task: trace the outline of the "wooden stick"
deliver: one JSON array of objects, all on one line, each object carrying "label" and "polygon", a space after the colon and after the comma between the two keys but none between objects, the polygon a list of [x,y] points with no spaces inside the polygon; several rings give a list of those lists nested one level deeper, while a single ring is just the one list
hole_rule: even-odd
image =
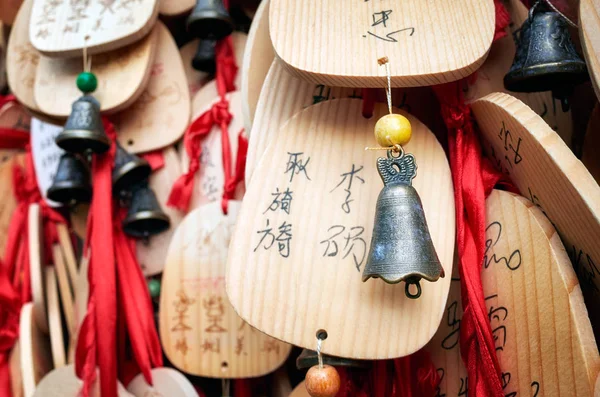
[{"label": "wooden stick", "polygon": [[67,269],[61,248],[57,243],[53,247],[53,255],[59,287],[63,310],[64,312],[67,325],[67,334],[70,336],[75,327],[74,306],[72,289],[72,285],[69,281],[67,273]]},{"label": "wooden stick", "polygon": [[69,232],[66,225],[62,224],[58,224],[57,227],[58,235],[60,246],[68,272],[69,278],[69,283],[72,287],[75,286],[78,275],[77,267],[77,263]]}]

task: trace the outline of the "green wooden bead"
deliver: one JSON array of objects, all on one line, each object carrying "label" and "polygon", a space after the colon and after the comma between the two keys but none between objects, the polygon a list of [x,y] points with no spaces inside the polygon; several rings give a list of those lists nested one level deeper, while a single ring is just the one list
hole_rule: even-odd
[{"label": "green wooden bead", "polygon": [[96,90],[98,84],[96,76],[90,72],[83,72],[78,75],[76,82],[78,89],[84,93],[90,93]]},{"label": "green wooden bead", "polygon": [[161,283],[159,280],[153,279],[149,279],[147,282],[148,287],[150,295],[153,298],[158,298],[160,295],[161,287]]}]

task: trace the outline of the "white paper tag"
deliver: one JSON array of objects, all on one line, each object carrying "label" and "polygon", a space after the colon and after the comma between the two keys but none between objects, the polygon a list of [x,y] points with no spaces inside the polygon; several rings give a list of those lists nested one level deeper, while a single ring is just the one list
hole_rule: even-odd
[{"label": "white paper tag", "polygon": [[47,199],[46,194],[52,183],[57,170],[60,158],[65,151],[56,145],[55,137],[63,130],[63,127],[47,123],[35,118],[31,118],[31,139],[33,160],[38,186],[45,200],[50,206],[55,207],[63,206],[62,204]]}]

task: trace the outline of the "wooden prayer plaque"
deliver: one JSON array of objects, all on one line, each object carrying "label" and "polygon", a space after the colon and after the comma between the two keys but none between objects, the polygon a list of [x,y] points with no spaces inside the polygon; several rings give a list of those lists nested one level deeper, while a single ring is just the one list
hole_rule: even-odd
[{"label": "wooden prayer plaque", "polygon": [[32,118],[31,123],[31,147],[37,183],[40,191],[42,195],[48,204],[54,207],[58,207],[64,205],[47,199],[47,192],[53,183],[58,168],[60,157],[66,152],[55,143],[55,138],[63,131],[63,127],[44,122],[36,118]]},{"label": "wooden prayer plaque", "polygon": [[[96,75],[98,82],[98,88],[92,94],[99,102],[103,113],[110,114],[127,108],[140,97],[148,82],[156,48],[157,33],[155,28],[151,33],[138,42],[122,48],[94,56],[92,62],[92,72]],[[73,102],[83,95],[76,85],[77,76],[83,71],[83,57],[67,58],[52,58],[41,56],[38,65],[34,89],[34,95],[35,101],[42,112],[57,118],[67,118],[71,112]]]},{"label": "wooden prayer plaque", "polygon": [[239,202],[230,201],[228,215],[223,215],[219,201],[197,208],[187,215],[173,236],[163,274],[160,310],[160,335],[165,354],[176,367],[187,373],[198,376],[230,379],[262,376],[273,371],[283,363],[289,354],[291,347],[265,335],[239,317],[229,303],[225,290],[225,267],[231,234],[240,208]]},{"label": "wooden prayer plaque", "polygon": [[303,79],[332,86],[361,87],[386,87],[387,83],[385,68],[378,65],[378,59],[387,56],[390,61],[392,85],[396,87],[427,86],[457,80],[474,72],[484,61],[493,39],[495,14],[493,1],[466,0],[458,2],[447,0],[433,3],[414,0],[407,1],[393,0],[383,4],[374,1],[354,0],[342,3],[334,0],[271,0],[269,22],[275,52],[292,72]]},{"label": "wooden prayer plaque", "polygon": [[30,204],[28,212],[28,241],[30,274],[34,316],[38,327],[44,332],[48,334],[48,320],[46,306],[45,280],[43,250],[43,236],[41,212],[39,204]]},{"label": "wooden prayer plaque", "polygon": [[195,4],[194,0],[159,0],[159,14],[170,17],[171,16],[177,16],[189,12],[193,8]]},{"label": "wooden prayer plaque", "polygon": [[[60,295],[61,307],[64,314],[66,326],[66,333],[69,337],[75,329],[74,298],[72,290],[72,286],[68,272],[65,257],[59,244],[55,244],[52,248],[56,278],[58,283],[58,291]],[[47,296],[50,296],[49,291]]]},{"label": "wooden prayer plaque", "polygon": [[17,206],[16,199],[14,195],[13,184],[13,168],[15,164],[24,165],[24,155],[17,155],[7,160],[7,161],[0,165],[0,197],[4,197],[0,204],[0,251],[4,254],[8,238],[8,233],[12,217]]},{"label": "wooden prayer plaque", "polygon": [[245,51],[241,68],[238,72],[241,77],[241,89],[243,98],[242,105],[242,112],[244,119],[244,125],[247,131],[250,131],[262,87],[275,55],[269,33],[269,0],[262,0],[255,14],[248,36],[248,40]]},{"label": "wooden prayer plaque", "polygon": [[45,267],[46,279],[46,298],[48,306],[48,317],[50,341],[54,368],[58,368],[66,365],[65,347],[63,337],[63,332],[60,307],[57,284],[56,274],[54,268],[50,266]]},{"label": "wooden prayer plaque", "polygon": [[[487,212],[486,245],[482,274],[482,280],[487,309],[497,354],[502,372],[503,393],[507,396],[591,396],[600,393],[600,359],[579,284],[563,245],[555,229],[539,208],[525,198],[501,191],[494,191],[486,202]],[[450,396],[467,394],[467,374],[459,354],[459,332],[461,324],[460,281],[452,281],[451,294],[440,329],[428,347],[442,380],[437,394]]]},{"label": "wooden prayer plaque", "polygon": [[152,276],[161,273],[165,264],[168,248],[174,233],[183,217],[181,212],[168,206],[167,202],[172,186],[181,174],[181,170],[180,159],[176,151],[173,147],[169,147],[163,150],[164,163],[164,167],[153,172],[149,179],[150,186],[154,191],[163,210],[170,217],[170,228],[163,232],[150,238],[147,242],[141,241],[136,241],[137,257],[140,265],[143,271],[146,276]]},{"label": "wooden prayer plaque", "polygon": [[33,47],[29,39],[30,14],[31,15],[33,0],[24,0],[18,13],[9,38],[6,58],[8,83],[12,93],[16,96],[19,101],[28,108],[40,112],[34,100],[34,86],[40,55],[37,50]]},{"label": "wooden prayer plaque", "polygon": [[115,125],[119,142],[128,152],[137,153],[156,150],[171,145],[181,138],[187,127],[190,117],[190,99],[183,67],[175,41],[165,26],[160,21],[156,23],[157,37],[157,50],[148,85],[145,90],[133,105],[110,118]]},{"label": "wooden prayer plaque", "polygon": [[[31,394],[32,397],[77,397],[81,395],[81,389],[83,385],[83,381],[77,378],[73,364],[55,369],[48,373],[40,382],[34,393]],[[127,392],[121,383],[117,381],[117,395],[120,397],[135,397]],[[98,377],[92,386],[90,393],[90,397],[100,397]]]},{"label": "wooden prayer plaque", "polygon": [[519,93],[507,91],[504,87],[503,79],[511,67],[516,49],[515,42],[513,36],[528,16],[528,10],[520,0],[508,0],[505,4],[511,16],[512,24],[507,30],[508,35],[494,42],[486,60],[477,72],[477,79],[474,84],[469,86],[465,96],[468,103],[494,92],[506,92],[522,101],[543,118],[561,137],[567,145],[571,144],[573,125],[570,111],[563,112],[559,100],[554,99],[551,92]]},{"label": "wooden prayer plaque", "polygon": [[52,368],[52,356],[49,339],[45,332],[40,329],[34,315],[34,303],[30,302],[23,305],[20,315],[19,332],[20,363],[23,386],[23,392],[25,397],[33,396],[37,385],[40,381]]},{"label": "wooden prayer plaque", "polygon": [[168,397],[172,396],[181,397],[197,397],[199,396],[194,387],[186,377],[178,371],[171,368],[155,368],[151,370],[152,376],[153,386],[147,384],[142,374],[137,375],[128,385],[127,390],[136,397]]},{"label": "wooden prayer plaque", "polygon": [[517,99],[506,94],[496,92],[476,101],[471,105],[482,134],[482,144],[485,152],[497,168],[510,176],[512,181],[523,195],[539,206],[556,228],[563,241],[581,283],[586,303],[590,309],[590,320],[596,326],[600,326],[600,312],[591,309],[600,304],[600,281],[598,268],[600,261],[600,188],[583,164],[577,159],[556,133],[532,110]]},{"label": "wooden prayer plaque", "polygon": [[92,55],[117,49],[139,40],[150,32],[156,20],[158,9],[158,0],[111,0],[95,2],[59,2],[51,0],[33,0],[33,6],[31,14],[31,23],[29,27],[29,35],[32,45],[40,52],[47,56],[64,58],[82,56],[83,49],[87,47],[87,54]]},{"label": "wooden prayer plaque", "polygon": [[579,32],[581,43],[591,80],[596,93],[596,96],[600,98],[600,0],[580,0],[579,5]]},{"label": "wooden prayer plaque", "polygon": [[[384,359],[404,356],[419,350],[433,337],[443,313],[451,277],[443,278],[434,283],[421,281],[422,296],[414,301],[405,297],[405,284],[390,285],[376,278],[363,283],[361,279],[369,249],[377,199],[383,185],[375,163],[385,152],[365,151],[365,146],[374,144],[373,129],[377,120],[388,112],[386,104],[376,104],[373,117],[365,120],[361,113],[362,101],[353,99],[336,99],[311,106],[295,115],[275,135],[258,165],[244,199],[229,251],[227,274],[227,293],[238,314],[256,328],[283,341],[309,349],[316,348],[316,331],[326,330],[329,336],[322,346],[325,354],[358,359]],[[418,169],[413,185],[419,193],[433,242],[446,274],[451,275],[455,235],[454,203],[450,170],[442,147],[426,126],[410,114],[399,112],[408,117],[412,125],[413,136],[405,151],[415,156]]]}]

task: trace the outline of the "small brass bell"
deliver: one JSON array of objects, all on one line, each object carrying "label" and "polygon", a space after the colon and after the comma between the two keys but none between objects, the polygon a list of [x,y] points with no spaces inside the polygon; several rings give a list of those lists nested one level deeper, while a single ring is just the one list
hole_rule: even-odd
[{"label": "small brass bell", "polygon": [[233,32],[234,26],[233,20],[223,4],[222,0],[198,0],[187,21],[187,29],[193,36],[203,39],[211,38],[215,40],[219,40],[229,35]]},{"label": "small brass bell", "polygon": [[132,193],[131,202],[126,219],[123,222],[123,228],[124,232],[133,237],[145,239],[153,235],[158,234],[168,229],[170,225],[169,217],[163,212],[158,202],[154,192],[146,183],[144,183],[134,187]]},{"label": "small brass bell", "polygon": [[[369,368],[369,362],[364,360],[357,360],[340,357],[326,355],[322,355],[323,364],[330,365],[335,367],[339,366],[359,368]],[[312,367],[318,364],[318,356],[316,351],[304,349],[303,350],[296,360],[296,366],[299,370]]]},{"label": "small brass bell", "polygon": [[112,173],[113,192],[120,192],[128,188],[144,181],[151,175],[151,167],[147,161],[133,154],[128,152],[117,142],[116,145],[116,152],[114,166]]},{"label": "small brass bell", "polygon": [[58,203],[69,204],[79,202],[90,202],[92,195],[92,188],[90,184],[90,176],[89,171],[86,165],[76,154],[66,153],[61,156],[55,177],[52,184],[47,192],[47,198]]},{"label": "small brass bell", "polygon": [[199,71],[204,72],[210,74],[214,74],[216,70],[216,40],[212,39],[201,39],[198,45],[197,51],[191,62],[193,68]]},{"label": "small brass bell", "polygon": [[110,147],[110,141],[104,130],[100,113],[100,105],[94,97],[89,95],[83,95],[72,104],[72,111],[67,120],[64,129],[55,139],[57,145],[68,152],[77,153],[82,153],[88,151],[96,153],[102,153],[107,151]]},{"label": "small brass bell", "polygon": [[[392,154],[392,150],[387,150],[387,158],[378,158],[377,163],[378,171],[384,183],[384,187],[378,196],[374,226],[369,254],[362,277],[363,282],[371,277],[382,278],[385,282],[394,284],[402,281],[406,281],[405,292],[408,298],[415,299],[421,295],[420,278],[430,281],[435,281],[444,276],[444,270],[440,263],[432,241],[419,195],[412,185],[412,180],[416,175],[417,166],[413,155],[405,154],[402,149],[397,157]],[[414,294],[410,292],[410,284],[415,284],[418,291]]]},{"label": "small brass bell", "polygon": [[552,91],[555,98],[561,100],[564,111],[568,110],[567,96],[571,94],[573,86],[589,80],[586,64],[578,55],[571,40],[565,19],[557,13],[546,9],[545,5],[538,2],[529,10],[529,16],[523,24],[520,30],[514,61],[509,71],[504,78],[505,89],[515,92],[535,92]]}]

